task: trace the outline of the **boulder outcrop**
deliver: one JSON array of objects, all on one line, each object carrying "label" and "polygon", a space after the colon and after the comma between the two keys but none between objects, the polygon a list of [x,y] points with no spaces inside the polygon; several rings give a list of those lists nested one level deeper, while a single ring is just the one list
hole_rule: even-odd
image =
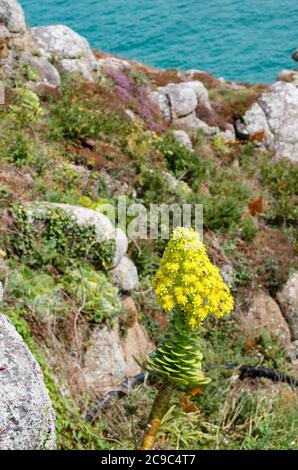
[{"label": "boulder outcrop", "polygon": [[41,369],[22,339],[6,316],[0,314],[0,431],[0,450],[51,450],[55,448],[55,416],[49,396],[45,386]]},{"label": "boulder outcrop", "polygon": [[63,25],[52,25],[32,28],[31,32],[33,37],[37,44],[40,53],[42,57],[50,61],[55,61],[60,72],[66,72],[83,76],[86,80],[93,81],[93,76],[97,69],[97,63],[87,40],[68,27]]},{"label": "boulder outcrop", "polygon": [[277,294],[277,299],[279,303],[284,316],[288,323],[291,331],[292,339],[296,341],[298,340],[298,271],[290,277],[280,293]]},{"label": "boulder outcrop", "polygon": [[[165,119],[179,128],[199,128],[202,126],[201,122],[196,115],[196,109],[200,103],[202,105],[209,110],[211,110],[211,106],[209,100],[208,92],[204,85],[199,81],[189,81],[176,84],[170,83],[164,87],[160,87],[151,93],[151,97],[155,103],[159,106],[161,112]],[[210,126],[204,123],[206,127]]]},{"label": "boulder outcrop", "polygon": [[262,136],[262,144],[267,148],[275,153],[279,157],[286,157],[296,162],[298,161],[298,89],[295,84],[279,80],[269,87],[268,92],[261,95],[257,103],[254,104],[251,109],[247,111],[243,118],[247,128],[248,133],[253,140],[255,135]]},{"label": "boulder outcrop", "polygon": [[244,332],[253,338],[257,337],[264,331],[269,332],[272,337],[277,339],[277,340],[284,349],[288,351],[291,347],[291,337],[289,327],[278,305],[273,298],[264,292],[256,292],[248,300],[247,305],[241,308],[241,312],[236,314],[235,318]]}]

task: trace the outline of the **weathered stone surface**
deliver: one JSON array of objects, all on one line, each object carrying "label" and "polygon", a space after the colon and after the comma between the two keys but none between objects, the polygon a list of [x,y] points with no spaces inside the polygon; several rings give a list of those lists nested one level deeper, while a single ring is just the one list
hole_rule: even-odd
[{"label": "weathered stone surface", "polygon": [[158,90],[152,92],[151,94],[151,98],[159,107],[160,111],[166,120],[170,121],[171,123],[172,119],[172,114],[171,110],[170,101],[168,95],[165,93],[163,88],[159,88]]},{"label": "weathered stone surface", "polygon": [[234,272],[232,264],[228,263],[225,263],[220,270],[221,275],[224,281],[228,286],[232,287],[234,283]]},{"label": "weathered stone surface", "polygon": [[137,269],[132,261],[128,257],[124,256],[116,267],[110,271],[111,280],[124,292],[129,292],[136,288],[139,282]]},{"label": "weathered stone surface", "polygon": [[26,25],[24,13],[19,3],[15,0],[0,0],[0,25],[4,25],[11,33],[20,33],[26,31]]},{"label": "weathered stone surface", "polygon": [[192,144],[192,143],[189,136],[185,131],[181,130],[174,130],[173,133],[177,140],[183,145],[187,147],[192,150],[193,149]]},{"label": "weathered stone surface", "polygon": [[91,50],[87,40],[66,26],[62,25],[53,25],[51,26],[44,26],[32,29],[32,34],[39,48],[39,50],[43,57],[51,61],[55,60],[58,64],[59,69],[64,72],[69,72],[81,75],[88,80],[93,80],[92,73],[97,70],[97,65],[96,60]]},{"label": "weathered stone surface", "polygon": [[[193,119],[193,125],[189,127],[194,127],[203,131],[206,135],[213,136],[219,133],[220,132],[219,128],[214,126],[210,126],[202,120],[194,116]],[[185,123],[186,125],[186,121],[184,121]],[[190,117],[189,115],[188,119]],[[183,118],[184,120],[186,119],[184,118]]]},{"label": "weathered stone surface", "polygon": [[20,5],[14,0],[0,0],[0,65],[1,77],[4,78],[15,79],[16,72],[16,68],[25,61],[25,59],[32,55],[32,51],[34,46],[31,36],[28,32],[26,25],[23,11]]},{"label": "weathered stone surface", "polygon": [[295,272],[289,279],[284,287],[281,292],[277,294],[277,299],[280,305],[282,311],[289,325],[291,331],[292,339],[294,340],[298,340],[298,272]]},{"label": "weathered stone surface", "polygon": [[105,392],[118,385],[124,380],[126,372],[126,366],[118,332],[116,328],[112,330],[106,327],[102,328],[96,326],[93,331],[84,358],[84,364],[83,373],[87,386],[95,393]]},{"label": "weathered stone surface", "polygon": [[235,319],[239,324],[242,330],[249,335],[253,337],[258,337],[262,331],[266,331],[270,333],[272,337],[276,338],[284,349],[287,350],[291,347],[291,337],[289,327],[278,305],[272,297],[263,292],[255,292],[248,301],[248,306],[240,312],[235,315]]},{"label": "weathered stone surface", "polygon": [[134,302],[131,297],[127,297],[123,302],[124,307],[129,311],[131,318],[131,325],[128,329],[124,339],[122,341],[122,345],[124,357],[126,365],[126,377],[131,377],[141,372],[141,369],[137,361],[141,363],[143,358],[148,354],[154,350],[155,346],[149,339],[147,334],[138,321],[138,313]]},{"label": "weathered stone surface", "polygon": [[250,110],[246,114],[244,117],[246,128],[247,133],[248,131],[248,137],[250,136],[252,137],[257,134],[264,135],[260,140],[259,144],[264,144],[270,148],[274,147],[274,136],[270,129],[265,112],[262,108],[259,103],[254,103]]},{"label": "weathered stone surface", "polygon": [[268,93],[264,93],[259,100],[244,116],[244,121],[249,129],[249,133],[253,138],[253,134],[264,134],[264,142],[267,148],[275,152],[277,156],[286,157],[294,161],[298,161],[298,88],[292,83],[288,83],[284,81],[278,81],[269,87]]},{"label": "weathered stone surface", "polygon": [[218,137],[219,137],[225,142],[234,141],[236,138],[235,131],[233,127],[234,126],[230,126],[227,130],[223,131],[221,131],[217,132]]},{"label": "weathered stone surface", "polygon": [[183,83],[183,86],[190,89],[195,93],[198,103],[204,106],[208,109],[211,110],[211,105],[209,99],[209,95],[207,90],[203,83],[197,80],[193,80],[195,81],[190,81]]},{"label": "weathered stone surface", "polygon": [[81,76],[87,80],[88,81],[92,82],[93,80],[93,75],[94,69],[93,69],[87,65],[85,60],[83,59],[62,59],[59,64],[59,66],[61,73],[68,73],[68,74]]},{"label": "weathered stone surface", "polygon": [[0,371],[0,450],[24,450],[55,449],[55,417],[49,396],[44,384],[42,373],[39,366],[20,336],[5,315],[0,315],[0,367],[5,369]]},{"label": "weathered stone surface", "polygon": [[127,251],[128,249],[128,241],[127,237],[124,232],[120,229],[116,228],[114,232],[115,240],[116,240],[115,251],[113,262],[113,266],[117,266]]},{"label": "weathered stone surface", "polygon": [[28,64],[34,68],[38,75],[38,81],[52,85],[57,88],[61,86],[61,79],[59,74],[56,68],[47,60],[45,58],[32,56],[28,60]]},{"label": "weathered stone surface", "polygon": [[198,105],[201,104],[211,111],[211,106],[209,101],[208,92],[202,83],[198,81],[190,81],[176,84],[170,83],[163,87],[159,87],[158,89],[151,93],[151,97],[158,105],[163,116],[170,122],[174,122],[176,126],[187,127],[198,127],[195,111]]},{"label": "weathered stone surface", "polygon": [[126,60],[115,57],[104,57],[106,58],[98,59],[97,63],[99,71],[102,72],[109,69],[113,69],[121,71],[122,70],[127,70],[131,68],[131,67],[130,63]]},{"label": "weathered stone surface", "polygon": [[186,86],[183,82],[182,84],[169,84],[165,87],[163,91],[169,97],[172,114],[174,120],[187,115],[194,111],[196,109],[198,102],[196,93],[190,86]]}]

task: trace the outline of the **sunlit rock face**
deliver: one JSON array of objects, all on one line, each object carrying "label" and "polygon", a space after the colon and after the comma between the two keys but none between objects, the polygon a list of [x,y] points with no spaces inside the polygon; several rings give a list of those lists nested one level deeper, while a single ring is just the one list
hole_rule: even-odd
[{"label": "sunlit rock face", "polygon": [[55,449],[55,416],[47,390],[45,386],[41,369],[22,339],[6,316],[0,314],[0,435],[0,450],[32,450],[45,449],[50,450]]}]

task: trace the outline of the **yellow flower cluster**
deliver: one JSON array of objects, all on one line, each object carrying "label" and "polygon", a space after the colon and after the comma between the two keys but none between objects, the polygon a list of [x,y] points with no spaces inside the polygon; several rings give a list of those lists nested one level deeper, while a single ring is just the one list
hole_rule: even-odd
[{"label": "yellow flower cluster", "polygon": [[153,283],[158,301],[163,308],[168,312],[176,308],[182,313],[187,324],[191,327],[199,327],[204,319],[211,314],[215,314],[218,318],[229,312],[233,309],[234,303],[233,298],[228,287],[224,282],[217,267],[209,260],[205,247],[201,240],[199,233],[192,229],[179,227],[175,229],[166,249],[159,269]]}]

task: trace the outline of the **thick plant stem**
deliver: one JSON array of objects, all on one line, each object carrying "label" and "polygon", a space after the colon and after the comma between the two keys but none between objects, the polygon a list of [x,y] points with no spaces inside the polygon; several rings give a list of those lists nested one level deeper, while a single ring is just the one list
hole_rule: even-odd
[{"label": "thick plant stem", "polygon": [[155,443],[156,437],[157,432],[161,423],[163,417],[168,410],[172,386],[168,383],[164,383],[161,387],[154,401],[149,418],[148,424],[140,446],[138,450],[149,450],[153,449]]}]

